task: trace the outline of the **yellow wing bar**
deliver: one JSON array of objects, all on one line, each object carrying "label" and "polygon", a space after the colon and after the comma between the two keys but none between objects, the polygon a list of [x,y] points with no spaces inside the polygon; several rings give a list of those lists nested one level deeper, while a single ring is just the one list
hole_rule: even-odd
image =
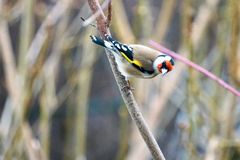
[{"label": "yellow wing bar", "polygon": [[138,60],[132,60],[127,57],[123,52],[120,52],[122,55],[129,63],[134,64],[140,67],[142,67],[141,61],[140,63]]}]

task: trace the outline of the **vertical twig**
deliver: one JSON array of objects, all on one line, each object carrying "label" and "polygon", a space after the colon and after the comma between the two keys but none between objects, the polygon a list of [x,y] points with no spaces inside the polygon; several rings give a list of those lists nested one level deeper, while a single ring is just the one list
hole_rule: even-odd
[{"label": "vertical twig", "polygon": [[[194,159],[196,157],[196,153],[195,144],[193,140],[194,138],[194,134],[196,130],[196,123],[198,116],[196,116],[196,111],[197,109],[194,101],[196,97],[193,95],[197,95],[195,89],[196,87],[194,82],[196,81],[196,76],[194,76],[194,74],[193,69],[189,66],[188,71],[189,76],[187,77],[186,94],[187,94],[186,99],[186,107],[188,114],[188,121],[190,125],[190,126],[186,133],[188,135],[188,139],[189,140],[184,143],[185,147],[188,151],[188,157],[190,157],[190,159]],[[182,44],[185,49],[186,47],[186,51],[188,56],[191,61],[193,61],[194,57],[194,52],[193,45],[191,37],[192,31],[192,5],[193,5],[191,0],[185,0],[183,1],[182,14],[183,19],[182,22]]]},{"label": "vertical twig", "polygon": [[108,29],[110,26],[111,21],[112,17],[112,1],[110,0],[108,6],[107,14],[107,18],[106,25]]},{"label": "vertical twig", "polygon": [[40,146],[38,140],[34,138],[33,133],[29,124],[27,123],[23,123],[22,128],[22,137],[24,140],[24,146],[26,151],[25,151],[28,157],[28,159],[35,160],[47,160],[47,158],[42,154],[42,150],[41,145]]},{"label": "vertical twig", "polygon": [[[123,4],[122,0],[116,0],[118,1],[114,1],[114,5],[112,6],[113,10],[113,19],[112,28],[115,32],[115,33],[118,38],[126,43],[133,43],[135,41],[135,37],[132,30],[126,14],[125,8]],[[129,36],[126,36],[127,35]]]},{"label": "vertical twig", "polygon": [[119,144],[119,148],[116,158],[116,160],[120,160],[127,159],[125,158],[128,151],[128,143],[129,145],[128,140],[130,139],[129,134],[129,117],[128,112],[124,105],[124,104],[120,106],[119,114],[120,118],[120,134],[119,132],[120,136],[119,139],[120,143]]},{"label": "vertical twig", "polygon": [[33,20],[34,14],[33,12],[34,8],[35,0],[24,0],[26,1],[22,1],[22,6],[23,4],[24,8],[21,20],[21,28],[20,36],[21,40],[19,45],[20,45],[19,55],[18,62],[18,66],[21,68],[25,67],[25,59],[26,53],[32,38],[33,30]]},{"label": "vertical twig", "polygon": [[140,40],[145,39],[146,39],[147,36],[148,38],[151,32],[153,27],[151,26],[153,25],[151,17],[152,17],[151,15],[150,2],[148,1],[142,0],[138,0],[137,2],[135,14],[134,15],[135,17],[133,21],[133,28],[136,38],[137,36]]},{"label": "vertical twig", "polygon": [[178,2],[177,2],[174,0],[167,0],[169,1],[165,1],[161,2],[163,3],[159,13],[157,23],[155,28],[154,26],[153,39],[157,41],[162,41],[169,28],[169,25],[171,21],[172,15],[174,12],[174,8]]},{"label": "vertical twig", "polygon": [[83,44],[84,44],[82,53],[83,53],[81,57],[80,68],[77,74],[78,88],[76,95],[77,94],[76,98],[77,98],[76,106],[75,131],[75,136],[74,140],[76,143],[74,153],[75,159],[86,159],[86,139],[87,125],[88,105],[89,95],[91,87],[92,78],[92,74],[93,72],[92,68],[98,56],[95,54],[97,50],[96,51],[96,46],[92,47],[92,46],[89,42],[89,34],[94,32],[92,30],[88,29],[85,34],[83,38]]},{"label": "vertical twig", "polygon": [[61,0],[59,1],[58,1],[47,16],[45,20],[43,21],[32,42],[27,53],[26,54],[27,61],[27,65],[29,65],[29,69],[37,60],[41,49],[48,37],[48,29],[52,26],[57,23],[57,22],[64,14],[66,12],[72,1],[70,0]]},{"label": "vertical twig", "polygon": [[[231,23],[231,34],[230,49],[228,53],[228,55],[230,55],[228,59],[229,63],[229,72],[231,77],[235,84],[239,84],[237,83],[239,82],[236,76],[238,63],[239,58],[237,53],[239,41],[238,41],[240,33],[240,22],[239,18],[235,18],[240,16],[239,5],[240,5],[239,1],[230,1],[229,3],[230,7]],[[235,116],[232,116],[232,112],[233,114],[236,110],[236,104],[234,99],[232,103],[230,106],[227,111],[227,119],[225,133],[226,138],[232,138],[234,129],[235,121]]]},{"label": "vertical twig", "polygon": [[13,98],[17,97],[16,92],[17,94],[15,81],[17,73],[13,50],[11,45],[10,34],[9,36],[8,26],[6,21],[0,20],[0,46],[2,51],[1,52],[4,65],[4,67],[6,78],[7,87],[9,95]]},{"label": "vertical twig", "polygon": [[[132,118],[136,124],[151,153],[152,153],[153,158],[157,160],[165,160],[165,158],[157,143],[149,129],[141,113],[133,95],[131,91],[128,86],[128,84],[124,76],[122,76],[117,67],[117,65],[112,55],[106,51],[107,53],[108,59],[111,65],[112,70],[114,74],[116,80],[122,96],[125,103]],[[106,24],[106,18],[103,13],[102,11],[101,14],[96,18],[98,30],[102,36],[107,33],[110,34],[110,33],[105,24]],[[99,4],[97,0],[88,0],[89,4],[90,7],[93,13],[97,12],[98,10],[101,11],[100,5]]]}]

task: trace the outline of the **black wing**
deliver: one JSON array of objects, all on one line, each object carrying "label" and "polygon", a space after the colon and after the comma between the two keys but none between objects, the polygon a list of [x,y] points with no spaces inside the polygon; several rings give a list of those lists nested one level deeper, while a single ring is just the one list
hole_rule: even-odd
[{"label": "black wing", "polygon": [[117,50],[123,54],[124,54],[123,57],[127,59],[130,63],[134,60],[133,55],[134,57],[133,53],[134,55],[133,50],[134,49],[129,46],[125,44],[123,44],[115,40],[110,36],[109,35],[105,35],[106,39],[112,43]]}]

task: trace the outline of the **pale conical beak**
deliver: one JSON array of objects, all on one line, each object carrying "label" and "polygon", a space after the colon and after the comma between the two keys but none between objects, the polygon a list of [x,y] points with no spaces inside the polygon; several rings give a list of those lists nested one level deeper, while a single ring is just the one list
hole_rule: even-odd
[{"label": "pale conical beak", "polygon": [[162,72],[160,73],[164,76],[168,71],[167,69],[163,68],[161,70]]}]

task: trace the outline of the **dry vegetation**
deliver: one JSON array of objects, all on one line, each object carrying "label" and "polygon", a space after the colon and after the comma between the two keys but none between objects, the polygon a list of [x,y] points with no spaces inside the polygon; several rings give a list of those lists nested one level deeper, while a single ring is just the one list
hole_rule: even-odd
[{"label": "dry vegetation", "polygon": [[[15,159],[44,160],[50,159],[57,160],[85,159],[124,160],[143,160],[150,159],[151,155],[129,115],[118,89],[104,50],[92,44],[89,35],[98,33],[96,28],[89,26],[83,27],[82,17],[88,19],[92,14],[87,1],[81,0],[0,0],[0,159],[9,160]],[[155,137],[167,160],[203,159],[208,160],[235,160],[240,159],[240,99],[203,75],[181,63],[177,62],[174,70],[164,77],[158,77],[149,80],[137,79],[132,79],[131,83],[134,87],[134,94],[144,117]],[[148,45],[148,41],[152,39],[181,54],[215,74],[238,90],[240,89],[240,1],[236,0],[164,0],[113,0],[111,9],[106,4],[104,10],[107,16],[109,10],[113,11],[109,25],[112,36],[125,43],[140,43]]]}]

